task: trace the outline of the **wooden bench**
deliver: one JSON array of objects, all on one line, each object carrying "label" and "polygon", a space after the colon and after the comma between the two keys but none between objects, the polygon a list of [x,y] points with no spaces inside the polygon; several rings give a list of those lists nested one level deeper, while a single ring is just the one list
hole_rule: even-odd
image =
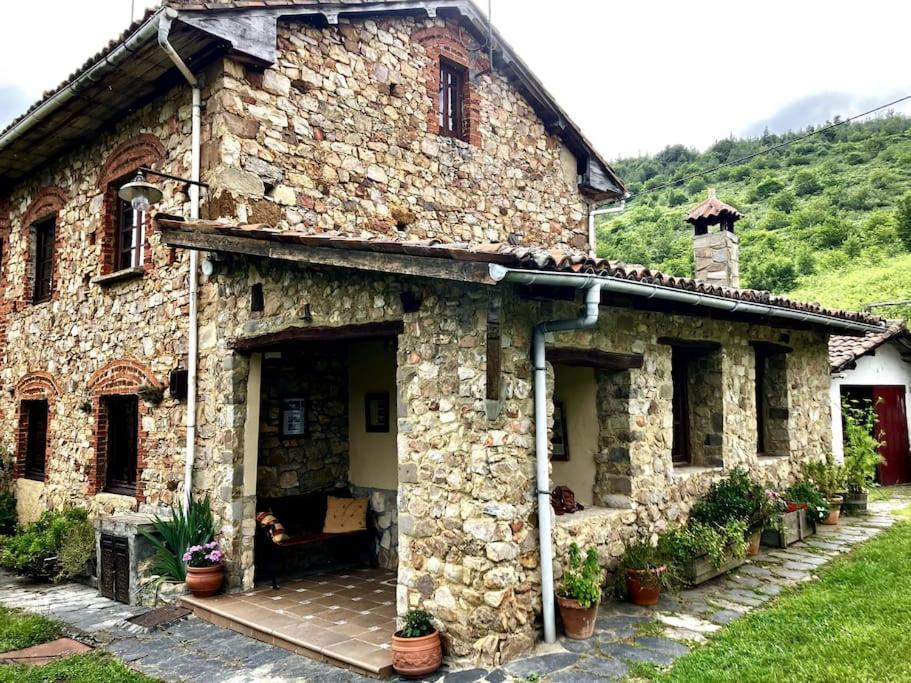
[{"label": "wooden bench", "polygon": [[268,570],[273,588],[278,590],[277,573],[279,561],[288,553],[304,552],[315,547],[330,547],[333,551],[344,550],[348,556],[354,555],[360,564],[376,566],[374,550],[374,534],[368,509],[365,529],[346,533],[323,533],[328,497],[353,498],[347,488],[327,491],[285,497],[259,499],[257,503],[257,513],[270,511],[284,527],[287,538],[277,543],[273,538],[274,526],[257,522],[256,557],[266,556]]}]

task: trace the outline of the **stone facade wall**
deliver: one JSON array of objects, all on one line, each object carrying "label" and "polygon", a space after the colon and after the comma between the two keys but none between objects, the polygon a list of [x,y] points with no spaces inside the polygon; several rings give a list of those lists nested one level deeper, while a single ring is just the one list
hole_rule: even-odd
[{"label": "stone facade wall", "polygon": [[[60,157],[11,190],[0,202],[0,239],[4,239],[0,277],[0,413],[3,426],[2,446],[15,458],[17,445],[12,441],[20,397],[14,389],[24,378],[43,372],[60,388],[51,408],[45,483],[16,484],[29,517],[42,508],[71,504],[88,505],[93,514],[116,509],[163,506],[178,500],[182,481],[186,406],[168,395],[156,406],[140,400],[141,473],[135,497],[96,492],[103,487],[103,471],[98,470],[99,403],[90,386],[94,374],[113,363],[134,364],[145,378],[143,385],[166,386],[172,369],[186,367],[187,255],[161,246],[158,234],[147,234],[145,270],[117,282],[99,283],[96,278],[109,272],[111,217],[105,200],[111,193],[105,174],[113,169],[126,174],[145,162],[177,176],[188,176],[190,164],[190,88],[179,86],[124,118],[117,126],[100,132],[84,145]],[[56,214],[56,232],[52,299],[35,305],[31,298],[34,257],[33,221]],[[164,200],[155,208],[171,213],[188,215],[188,198],[181,184],[163,181]],[[212,127],[203,119],[203,140],[208,139]],[[210,101],[211,92],[204,88],[203,103]],[[112,393],[120,393],[124,387],[111,385]]]},{"label": "stone facade wall", "polygon": [[723,365],[723,355],[719,352],[711,352],[695,355],[690,353],[687,369],[689,420],[689,451],[692,464],[713,467],[721,466],[723,462],[722,447],[724,428]]},{"label": "stone facade wall", "polygon": [[694,236],[694,260],[695,278],[717,286],[739,287],[739,237],[733,232],[726,230],[716,230],[716,231]]},{"label": "stone facade wall", "polygon": [[[257,494],[263,497],[279,497],[343,487],[347,484],[348,456],[347,380],[346,348],[308,345],[305,352],[282,351],[280,358],[264,360],[260,419]],[[283,436],[281,428],[281,404],[283,398],[305,398],[306,433],[301,436]]]},{"label": "stone facade wall", "polygon": [[[204,156],[216,187],[208,215],[310,231],[332,231],[355,236],[383,235],[479,243],[505,242],[511,233],[528,244],[587,248],[586,204],[578,190],[576,161],[556,137],[549,135],[527,102],[501,74],[487,72],[483,55],[467,33],[444,19],[395,18],[340,20],[339,26],[319,27],[305,23],[279,22],[279,62],[263,71],[226,59],[215,111],[215,138]],[[467,116],[470,122],[467,142],[439,135],[436,120],[438,58],[441,54],[479,74],[468,81]]]}]

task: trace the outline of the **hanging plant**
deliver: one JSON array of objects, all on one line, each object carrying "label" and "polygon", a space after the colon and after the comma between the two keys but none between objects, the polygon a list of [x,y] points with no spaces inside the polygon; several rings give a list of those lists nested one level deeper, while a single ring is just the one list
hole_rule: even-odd
[{"label": "hanging plant", "polygon": [[157,406],[164,400],[164,390],[162,387],[146,385],[139,388],[137,394],[146,403],[153,406]]}]

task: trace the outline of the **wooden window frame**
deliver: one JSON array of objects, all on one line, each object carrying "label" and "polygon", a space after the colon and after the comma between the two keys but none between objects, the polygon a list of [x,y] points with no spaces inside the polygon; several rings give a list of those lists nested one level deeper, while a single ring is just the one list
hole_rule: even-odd
[{"label": "wooden window frame", "polygon": [[56,226],[56,213],[32,224],[35,248],[34,276],[32,286],[32,300],[34,304],[42,303],[51,299],[53,295],[53,282],[55,254]]},{"label": "wooden window frame", "polygon": [[465,105],[465,88],[467,75],[465,67],[444,58],[440,58],[439,63],[438,120],[440,135],[465,141],[467,136],[464,117]]},{"label": "wooden window frame", "polygon": [[[49,402],[45,399],[30,399],[21,401],[20,410],[20,419],[27,431],[24,444],[25,448],[22,473],[25,478],[37,481],[44,481],[46,476],[47,456],[50,411],[49,410]],[[36,421],[38,407],[43,413],[43,421]]]},{"label": "wooden window frame", "polygon": [[689,393],[689,376],[690,356],[681,348],[673,348],[672,353],[672,376],[673,394],[672,401],[673,423],[673,432],[671,452],[672,461],[675,466],[683,466],[692,464],[692,451],[689,420],[690,416]]},{"label": "wooden window frame", "polygon": [[[104,485],[103,491],[120,495],[135,496],[137,487],[139,472],[139,436],[140,424],[139,397],[134,394],[109,394],[101,397],[107,422]],[[125,420],[121,419],[125,415],[118,415],[114,407],[118,405],[127,406],[125,410],[133,412],[131,417],[128,413]],[[120,475],[122,471],[128,476],[114,478],[114,474]]]}]

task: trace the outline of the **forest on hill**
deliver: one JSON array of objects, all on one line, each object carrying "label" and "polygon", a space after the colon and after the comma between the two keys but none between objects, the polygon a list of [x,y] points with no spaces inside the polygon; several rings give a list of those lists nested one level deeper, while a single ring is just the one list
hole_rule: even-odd
[{"label": "forest on hill", "polygon": [[[839,126],[745,161],[726,166],[704,176],[685,178],[806,134],[814,129],[780,135],[766,134],[756,139],[722,139],[703,153],[680,145],[671,146],[652,156],[622,159],[612,164],[633,195],[624,212],[601,217],[598,224],[598,256],[646,265],[676,275],[692,276],[691,227],[684,221],[688,211],[706,197],[707,188],[716,187],[719,199],[738,208],[746,215],[735,226],[740,238],[741,286],[788,294],[832,306],[855,308],[886,300],[911,299],[911,118],[891,114],[868,121]],[[911,307],[876,309],[877,314],[906,317]]]}]

